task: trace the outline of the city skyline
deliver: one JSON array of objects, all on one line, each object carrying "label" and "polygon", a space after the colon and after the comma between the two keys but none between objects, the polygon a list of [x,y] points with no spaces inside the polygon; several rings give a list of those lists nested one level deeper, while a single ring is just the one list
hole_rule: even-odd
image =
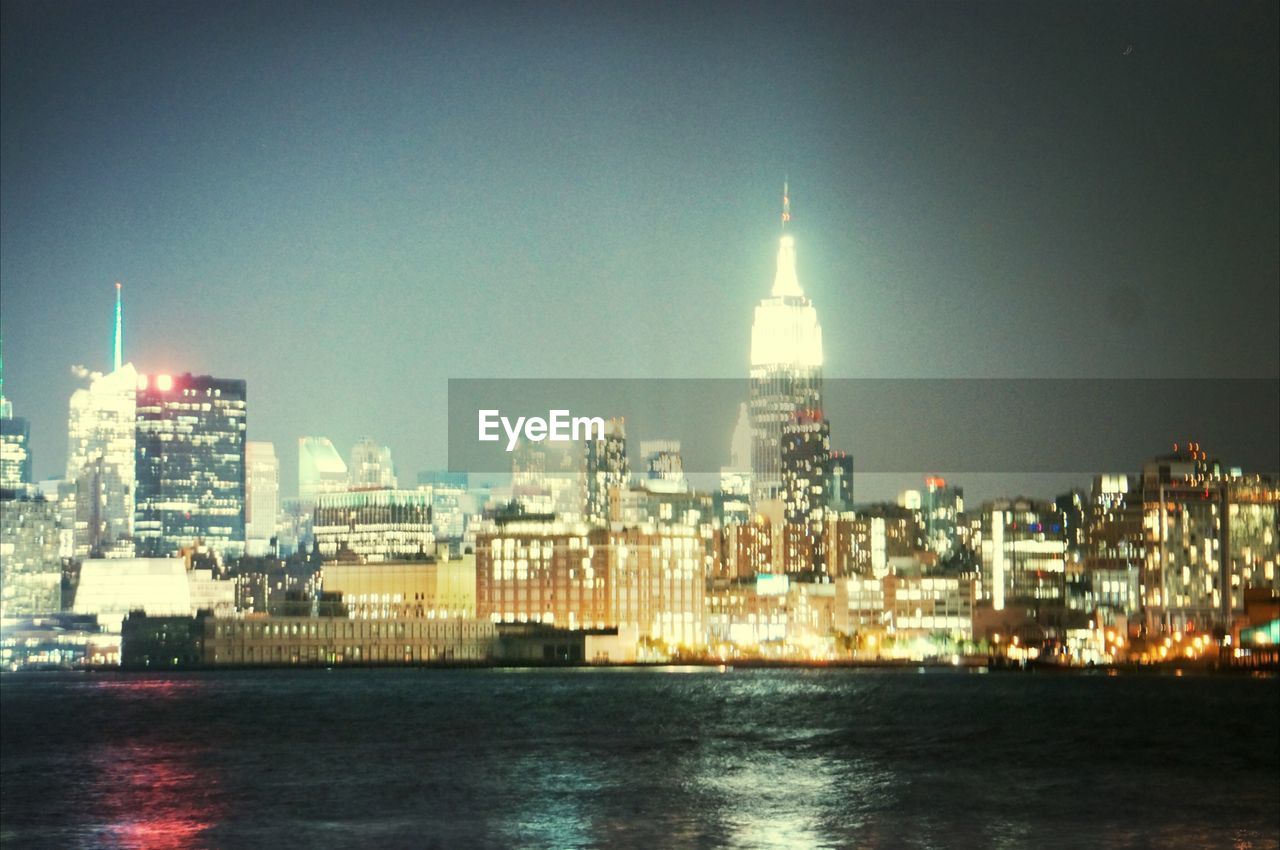
[{"label": "city skyline", "polygon": [[0,844],[66,846],[754,847],[1277,847],[1280,839],[1280,214],[1280,5],[1273,1],[820,0],[803,3],[353,0],[0,0]]},{"label": "city skyline", "polygon": [[[113,15],[75,4],[34,24],[36,7],[5,4],[2,320],[8,396],[30,424],[37,479],[58,474],[74,363],[102,371],[115,280],[124,283],[125,357],[145,373],[236,375],[250,385],[249,439],[275,443],[285,483],[295,481],[296,438],[318,433],[345,449],[367,433],[393,449],[401,477],[443,465],[446,377],[740,377],[748,354],[751,307],[769,291],[781,178],[790,174],[802,281],[823,315],[827,377],[1273,377],[1280,368],[1277,302],[1276,135],[1273,7],[1243,4],[1216,15],[1182,5],[1159,17],[1147,6],[1064,19],[1003,6],[991,33],[974,13],[929,16],[916,36],[895,36],[908,11],[858,6],[792,10],[781,25],[761,6],[734,17],[715,7],[647,15],[596,9],[571,28],[553,27],[550,8],[515,11],[490,6],[471,16],[388,5],[342,17],[333,6],[305,6],[309,37],[291,40],[282,20],[261,12],[256,39],[231,40],[231,24],[243,10],[149,13],[124,4]],[[728,71],[724,99],[686,82],[709,56]],[[927,83],[954,65],[967,69],[948,98],[921,99]],[[383,372],[389,349],[419,352],[421,370]],[[1215,310],[1186,312],[1203,281],[1214,281]],[[382,51],[361,50],[390,22],[404,24]],[[205,41],[164,28],[180,19],[213,31]],[[425,94],[386,85],[392,73],[423,81]],[[590,82],[573,73],[583,59],[606,72]],[[576,322],[593,303],[616,321]],[[1090,119],[1070,137],[1054,134],[1079,117]],[[1179,339],[1190,314],[1197,347]],[[656,48],[666,61],[653,68],[640,60]],[[56,108],[74,94],[76,120]]]}]

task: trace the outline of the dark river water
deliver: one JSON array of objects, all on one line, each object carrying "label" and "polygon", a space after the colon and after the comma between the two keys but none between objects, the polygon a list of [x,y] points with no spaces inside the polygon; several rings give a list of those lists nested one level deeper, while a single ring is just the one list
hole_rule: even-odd
[{"label": "dark river water", "polygon": [[1280,842],[1280,682],[1256,678],[825,670],[398,670],[177,673],[176,675],[22,674],[0,676],[0,841],[14,847],[703,847],[991,847],[1277,847]]}]

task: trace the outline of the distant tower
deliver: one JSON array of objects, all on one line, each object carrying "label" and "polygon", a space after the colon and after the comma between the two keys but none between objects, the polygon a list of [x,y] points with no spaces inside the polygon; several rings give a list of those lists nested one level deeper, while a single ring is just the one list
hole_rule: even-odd
[{"label": "distant tower", "polygon": [[123,364],[123,327],[122,304],[122,288],[120,282],[115,282],[115,289],[116,299],[115,303],[113,337],[113,359],[112,372],[119,370]]},{"label": "distant tower", "polygon": [[76,488],[75,506],[74,557],[132,557],[134,553],[136,458],[136,399],[139,377],[131,364],[124,364],[121,368],[107,375],[88,373],[89,385],[75,390],[70,399],[68,425],[68,448],[65,479]]},{"label": "distant tower", "polygon": [[11,402],[4,396],[3,383],[3,357],[0,351],[0,489],[17,491],[32,482],[29,425],[24,418],[14,416]]},{"label": "distant tower", "polygon": [[269,554],[271,539],[277,536],[277,523],[279,511],[279,464],[272,442],[247,441],[245,445],[245,532],[246,554],[257,556]]},{"label": "distant tower", "polygon": [[299,498],[308,512],[314,508],[317,497],[321,494],[346,491],[349,486],[348,469],[330,440],[324,437],[300,437],[298,441],[298,482]]},{"label": "distant tower", "polygon": [[352,447],[348,469],[350,480],[350,486],[354,489],[377,488],[394,489],[397,485],[390,447],[378,445],[372,438],[363,437]]},{"label": "distant tower", "polygon": [[781,443],[783,427],[798,411],[822,409],[822,334],[815,308],[801,289],[797,275],[794,237],[788,232],[791,216],[788,186],[784,183],[782,225],[775,279],[770,296],[762,299],[756,308],[752,330],[749,405],[752,440],[751,456],[753,504],[780,498],[782,483]]},{"label": "distant tower", "polygon": [[603,439],[587,439],[584,450],[584,514],[587,522],[608,525],[611,517],[611,490],[626,487],[630,479],[630,471],[626,448],[625,422],[620,418],[613,418],[606,421]]}]

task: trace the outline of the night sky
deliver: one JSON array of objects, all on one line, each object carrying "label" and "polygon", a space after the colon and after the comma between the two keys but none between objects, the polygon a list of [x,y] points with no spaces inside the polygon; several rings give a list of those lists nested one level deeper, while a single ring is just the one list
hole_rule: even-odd
[{"label": "night sky", "polygon": [[62,475],[73,364],[107,368],[113,282],[124,283],[127,357],[143,372],[191,372],[248,380],[250,438],[275,442],[286,496],[296,492],[296,436],[329,435],[343,454],[363,434],[391,446],[402,481],[445,462],[446,380],[451,377],[743,377],[747,368],[752,308],[771,286],[783,175],[790,175],[801,282],[820,311],[829,377],[1267,377],[1280,375],[1280,102],[1277,3],[1127,3],[553,4],[4,2],[0,104],[0,286],[6,394],[31,424],[37,478]]}]

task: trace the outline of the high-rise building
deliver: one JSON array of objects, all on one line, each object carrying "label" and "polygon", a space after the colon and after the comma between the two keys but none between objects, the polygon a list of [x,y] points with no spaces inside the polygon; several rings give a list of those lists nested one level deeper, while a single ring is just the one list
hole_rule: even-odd
[{"label": "high-rise building", "polygon": [[1123,474],[1105,474],[1094,478],[1085,518],[1082,586],[1083,608],[1091,612],[1106,609],[1129,616],[1138,614],[1141,606],[1139,583],[1145,560],[1145,538],[1143,524],[1143,507],[1139,477]]},{"label": "high-rise building", "polygon": [[280,506],[279,499],[279,467],[273,444],[269,442],[250,441],[246,443],[245,452],[246,475],[245,498],[245,530],[246,554],[260,556],[269,553],[271,539],[276,537]]},{"label": "high-rise building", "polygon": [[964,510],[963,489],[955,487],[949,487],[945,479],[937,475],[926,477],[924,490],[910,490],[902,492],[899,497],[899,505],[918,513],[920,524],[924,530],[927,547],[944,558],[955,549],[958,539],[958,524]]},{"label": "high-rise building", "polygon": [[40,496],[6,490],[0,494],[0,619],[58,612],[61,608],[61,559],[59,555],[58,505]]},{"label": "high-rise building", "polygon": [[477,616],[497,622],[546,624],[571,629],[616,627],[640,638],[676,646],[698,647],[705,643],[705,590],[709,559],[695,529],[677,524],[636,526],[607,531],[580,523],[524,518],[499,523],[496,529],[478,536],[476,551],[476,588]]},{"label": "high-rise building", "polygon": [[607,532],[583,524],[544,520],[515,519],[497,522],[497,528],[476,537],[476,592],[477,616],[497,622],[542,623],[567,628],[602,628],[611,625]]},{"label": "high-rise building", "polygon": [[829,477],[830,446],[829,425],[820,410],[797,410],[783,426],[781,434],[781,460],[784,546],[783,565],[788,573],[822,572],[825,568],[825,538],[823,529],[827,498],[826,489]]},{"label": "high-rise building", "polygon": [[136,411],[137,373],[132,364],[126,364],[108,375],[80,372],[91,380],[88,387],[78,389],[71,395],[68,425],[68,453],[65,477],[74,493],[75,557],[132,557],[134,544]]},{"label": "high-rise building", "polygon": [[752,436],[751,464],[753,475],[753,500],[755,504],[780,497],[782,486],[781,438],[783,428],[798,410],[822,409],[822,371],[823,357],[822,334],[815,308],[803,291],[797,278],[795,240],[787,228],[791,218],[789,196],[784,185],[783,214],[783,234],[780,239],[775,279],[770,296],[762,300],[756,308],[752,330],[749,405]]},{"label": "high-rise building", "polygon": [[24,417],[0,418],[0,490],[22,490],[31,484],[31,458],[29,438],[29,424]]},{"label": "high-rise building", "polygon": [[397,483],[389,447],[378,445],[372,438],[364,437],[355,443],[351,451],[348,471],[350,478],[350,485],[353,489],[372,488],[396,488]]},{"label": "high-rise building", "polygon": [[330,440],[324,437],[300,437],[298,444],[299,457],[298,472],[299,499],[303,506],[313,506],[318,496],[325,493],[343,492],[349,488],[348,469]]},{"label": "high-rise building", "polygon": [[671,490],[682,490],[688,488],[684,473],[680,440],[641,440],[640,451],[645,463],[646,485],[652,489]]},{"label": "high-rise building", "polygon": [[1066,539],[1061,517],[1054,504],[1019,499],[988,502],[981,507],[981,530],[977,548],[981,555],[981,598],[990,601],[992,609],[1000,611],[1015,604],[1031,609],[1063,605],[1065,596]]},{"label": "high-rise building", "polygon": [[170,556],[201,541],[218,554],[241,555],[245,542],[246,444],[246,381],[187,375],[138,376],[137,382],[136,429],[137,502],[135,528],[138,557]]},{"label": "high-rise building", "polygon": [[674,523],[627,527],[610,531],[607,546],[608,623],[635,632],[641,638],[674,646],[699,647],[705,644],[705,597],[709,557],[696,527]]},{"label": "high-rise building", "polygon": [[138,375],[132,364],[124,363],[122,289],[117,281],[112,319],[110,363],[111,371],[106,375],[79,367],[72,369],[78,376],[89,380],[89,386],[75,390],[71,397],[68,425],[68,449],[66,470],[67,498],[61,505],[64,518],[74,521],[73,550],[75,557],[132,557],[134,553],[135,489],[135,416]]},{"label": "high-rise building", "polygon": [[31,459],[29,436],[29,425],[26,419],[14,416],[11,401],[4,396],[3,373],[3,353],[0,345],[0,489],[16,492],[25,489],[32,484]]},{"label": "high-rise building", "polygon": [[827,504],[829,509],[837,512],[851,510],[854,502],[853,475],[853,456],[846,451],[832,450],[829,457],[827,483]]},{"label": "high-rise building", "polygon": [[1141,478],[1145,557],[1141,585],[1147,628],[1158,631],[1229,630],[1234,618],[1245,611],[1244,591],[1261,587],[1280,594],[1280,487],[1272,479],[1225,469],[1197,443],[1188,443],[1145,464]]},{"label": "high-rise building", "polygon": [[584,449],[584,516],[587,522],[595,524],[607,524],[610,520],[611,491],[616,488],[627,487],[630,476],[626,447],[625,423],[619,417],[606,421],[603,439],[587,439]]},{"label": "high-rise building", "polygon": [[423,471],[417,475],[418,489],[428,491],[431,496],[432,518],[432,530],[437,541],[447,541],[457,549],[466,534],[468,513],[474,513],[473,501],[469,493],[467,473],[451,473],[443,471]]},{"label": "high-rise building", "polygon": [[321,555],[328,559],[347,557],[373,562],[425,556],[434,551],[434,538],[431,525],[431,494],[420,490],[365,489],[338,493],[328,493],[317,496],[312,532]]}]

